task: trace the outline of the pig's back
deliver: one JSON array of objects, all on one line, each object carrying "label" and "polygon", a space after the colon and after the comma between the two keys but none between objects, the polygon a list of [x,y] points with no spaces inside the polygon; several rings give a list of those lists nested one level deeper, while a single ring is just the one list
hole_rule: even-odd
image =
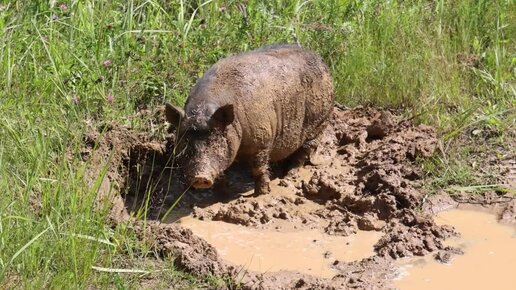
[{"label": "pig's back", "polygon": [[253,155],[257,152],[270,147],[270,159],[274,161],[286,158],[301,146],[305,141],[315,138],[321,130],[332,111],[334,102],[333,86],[331,77],[326,66],[320,57],[295,45],[284,45],[264,48],[221,60],[216,64],[203,76],[204,86],[197,93],[199,99],[212,99],[220,105],[228,103],[234,103],[238,130],[241,137],[241,143],[239,155],[244,158]]}]

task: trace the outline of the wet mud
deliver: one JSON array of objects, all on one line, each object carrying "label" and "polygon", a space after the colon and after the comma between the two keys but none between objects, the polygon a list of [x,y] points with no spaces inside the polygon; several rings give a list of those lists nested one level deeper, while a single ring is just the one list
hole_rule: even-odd
[{"label": "wet mud", "polygon": [[[446,240],[460,235],[452,226],[435,223],[433,214],[465,202],[459,198],[435,197],[429,199],[422,189],[423,173],[417,161],[432,155],[437,145],[437,137],[434,129],[424,125],[417,126],[386,111],[360,107],[349,110],[335,109],[331,124],[326,130],[316,157],[323,164],[316,166],[306,165],[289,171],[288,161],[272,165],[271,194],[256,196],[252,195],[254,184],[247,167],[237,163],[226,172],[229,181],[223,193],[216,190],[183,190],[174,160],[174,134],[165,130],[162,109],[150,114],[153,126],[151,132],[137,133],[123,126],[111,125],[93,129],[85,138],[85,144],[81,156],[89,169],[86,178],[91,186],[98,186],[98,208],[109,212],[112,225],[127,224],[141,238],[152,244],[156,252],[164,256],[173,255],[177,267],[197,275],[214,275],[228,277],[244,289],[389,289],[397,274],[393,266],[398,258],[436,254],[436,259],[444,261],[462,252],[460,248],[446,244]],[[245,239],[258,239],[269,232],[270,244],[274,244],[274,234],[279,237],[315,235],[315,243],[327,244],[326,250],[311,254],[321,256],[314,263],[319,268],[311,267],[262,267],[242,264],[227,254],[231,247],[222,247],[226,241],[235,240],[245,245]],[[377,234],[375,241],[356,255],[348,259],[337,252],[338,244],[342,242],[342,252],[351,247],[350,240],[357,239],[365,232]],[[508,222],[515,220],[515,200],[498,195],[499,217]],[[303,259],[303,247],[291,251],[292,260]],[[248,250],[259,245],[255,242],[240,250]],[[220,234],[236,235],[225,239]],[[219,238],[214,237],[220,227]],[[238,236],[238,230],[245,232]]]},{"label": "wet mud", "polygon": [[437,261],[430,255],[423,257],[402,259],[396,262],[396,267],[399,271],[399,275],[395,280],[395,286],[400,289],[510,289],[514,289],[515,281],[513,271],[516,259],[516,225],[511,226],[499,223],[495,214],[491,212],[475,210],[453,209],[438,214],[435,219],[438,224],[445,224],[452,225],[461,233],[461,237],[457,237],[447,240],[446,244],[457,248],[467,254],[452,256],[440,252],[436,253]]},{"label": "wet mud", "polygon": [[221,258],[236,265],[242,265],[245,269],[259,273],[280,271],[282,270],[298,272],[324,278],[331,278],[340,273],[332,266],[332,262],[337,261],[350,262],[363,259],[374,255],[374,245],[383,234],[379,231],[360,231],[347,237],[327,235],[316,229],[310,230],[299,230],[279,231],[272,229],[257,229],[250,227],[218,221],[201,221],[192,217],[187,217],[180,220],[180,225],[191,229],[194,233],[207,241],[216,248]]}]

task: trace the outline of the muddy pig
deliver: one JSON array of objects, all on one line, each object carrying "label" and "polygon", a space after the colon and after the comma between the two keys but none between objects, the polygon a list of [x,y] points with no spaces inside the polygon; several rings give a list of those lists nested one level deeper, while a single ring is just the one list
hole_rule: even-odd
[{"label": "muddy pig", "polygon": [[165,106],[166,119],[175,128],[178,141],[175,154],[187,163],[183,167],[187,183],[195,188],[211,188],[218,177],[236,160],[248,161],[255,183],[255,194],[270,193],[269,162],[279,161],[294,154],[306,157],[313,153],[317,147],[317,143],[333,111],[334,101],[333,83],[327,67],[320,56],[297,45],[273,45],[223,59],[212,66],[193,87],[187,99],[184,110],[169,104]]}]

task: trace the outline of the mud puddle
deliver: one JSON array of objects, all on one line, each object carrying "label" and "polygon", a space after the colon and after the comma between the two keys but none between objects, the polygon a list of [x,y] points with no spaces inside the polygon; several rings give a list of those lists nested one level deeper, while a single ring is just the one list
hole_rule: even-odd
[{"label": "mud puddle", "polygon": [[259,230],[218,221],[201,221],[187,216],[179,221],[181,225],[190,229],[198,236],[204,239],[216,248],[221,258],[241,267],[246,270],[253,271],[259,273],[283,271],[293,271],[312,275],[318,277],[331,278],[338,274],[337,270],[330,268],[335,259],[345,262],[350,262],[363,259],[375,255],[373,245],[382,237],[382,233],[361,231],[347,237],[326,235],[317,230],[311,230],[282,232],[271,230]]},{"label": "mud puddle", "polygon": [[[348,262],[358,261],[375,255],[374,246],[383,234],[377,231],[366,231],[358,230],[345,236],[341,235],[330,235],[320,230],[328,227],[330,222],[313,218],[310,224],[303,216],[310,218],[306,213],[315,212],[325,208],[320,203],[310,200],[301,200],[297,194],[293,179],[285,178],[271,181],[271,196],[258,196],[248,200],[258,208],[265,208],[271,199],[276,200],[280,208],[277,212],[270,215],[271,221],[264,223],[257,223],[253,226],[245,226],[238,223],[250,218],[244,214],[243,218],[232,217],[236,223],[214,220],[200,220],[194,216],[205,217],[205,210],[196,208],[193,216],[188,216],[176,220],[176,215],[172,215],[163,222],[176,222],[182,226],[192,230],[194,234],[204,239],[218,250],[220,257],[244,270],[262,273],[284,271],[289,271],[312,275],[316,277],[331,278],[340,273],[331,266],[335,261]],[[317,169],[310,166],[306,166],[297,170],[294,177],[298,184],[307,184]],[[210,211],[223,212],[227,204],[220,202],[209,205]],[[242,196],[249,196],[253,195],[253,190],[242,192]],[[337,174],[345,171],[344,167],[340,170],[332,170]],[[240,181],[246,178],[235,173],[233,177],[238,176]],[[294,204],[288,203],[293,200]]]},{"label": "mud puddle", "polygon": [[465,254],[452,257],[447,263],[440,263],[430,256],[419,258],[409,258],[396,261],[402,276],[396,279],[395,286],[401,289],[507,289],[514,289],[516,282],[514,271],[516,264],[516,227],[500,224],[495,214],[474,210],[454,209],[437,214],[435,218],[436,223],[451,225],[460,233],[461,237],[452,238],[444,242],[448,245],[460,248]]},{"label": "mud puddle", "polygon": [[[306,165],[285,175],[280,164],[272,164],[272,194],[250,197],[253,183],[247,168],[237,164],[225,173],[229,178],[228,194],[220,195],[211,190],[183,191],[179,180],[175,177],[176,167],[173,156],[175,136],[173,132],[167,132],[162,111],[151,114],[148,132],[137,133],[128,128],[114,124],[94,129],[86,136],[80,156],[87,166],[86,182],[92,189],[99,185],[97,208],[108,210],[113,226],[127,225],[137,237],[149,243],[158,255],[174,257],[174,263],[178,268],[196,275],[228,276],[244,289],[388,289],[395,274],[393,265],[400,258],[433,254],[447,257],[459,252],[456,245],[447,245],[446,240],[458,235],[453,227],[433,220],[431,211],[420,210],[426,195],[423,189],[423,173],[417,160],[431,156],[437,146],[437,137],[433,128],[423,125],[416,125],[386,111],[360,107],[348,110],[335,109],[331,124],[325,132],[320,154],[327,163],[319,166]],[[501,216],[506,221],[516,220],[516,204],[508,199],[497,204],[506,209]],[[99,181],[99,176],[104,176],[105,164],[110,164],[105,177]]]}]

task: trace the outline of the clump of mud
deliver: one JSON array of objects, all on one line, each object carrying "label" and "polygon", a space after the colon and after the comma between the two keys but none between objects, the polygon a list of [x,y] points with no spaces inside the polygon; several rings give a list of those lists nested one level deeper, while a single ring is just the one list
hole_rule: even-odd
[{"label": "clump of mud", "polygon": [[[273,165],[272,194],[252,197],[253,180],[249,176],[246,166],[237,163],[226,173],[229,178],[229,193],[221,195],[208,190],[187,192],[177,176],[174,160],[174,133],[167,133],[161,138],[133,132],[128,128],[112,125],[100,131],[93,131],[86,136],[82,158],[91,165],[87,178],[93,182],[106,164],[110,165],[99,189],[99,205],[110,204],[110,216],[114,225],[127,222],[142,239],[148,239],[162,255],[175,255],[176,266],[198,275],[219,275],[240,276],[244,289],[299,289],[386,288],[389,284],[391,259],[437,252],[437,259],[448,260],[450,255],[459,252],[442,244],[446,238],[457,234],[451,227],[435,225],[430,215],[424,216],[420,210],[424,196],[421,190],[423,174],[416,160],[432,155],[437,145],[436,133],[433,128],[423,125],[416,126],[385,111],[362,107],[350,110],[335,109],[330,126],[326,129],[319,155],[327,163],[317,166],[307,165],[284,174],[285,163]],[[291,272],[262,273],[242,272],[239,267],[223,261],[211,245],[174,221],[187,215],[203,220],[216,220],[260,229],[289,230],[318,229],[330,235],[348,236],[360,230],[385,232],[375,247],[376,255],[360,261],[352,262],[333,261],[331,266],[339,272],[332,280]],[[162,111],[157,111],[155,118],[161,120]],[[143,224],[142,217],[150,220]],[[514,215],[508,211],[508,219]]]}]

